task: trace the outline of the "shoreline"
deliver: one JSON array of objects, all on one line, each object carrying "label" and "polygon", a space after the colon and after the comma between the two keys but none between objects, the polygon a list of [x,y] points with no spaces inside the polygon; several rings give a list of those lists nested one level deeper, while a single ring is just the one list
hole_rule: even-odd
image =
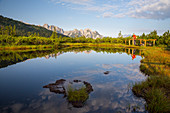
[{"label": "shoreline", "polygon": [[[158,46],[148,46],[150,47],[146,46],[148,47],[141,46],[137,46],[129,45],[131,46],[123,44],[119,44],[103,43],[60,43],[62,44],[54,45],[21,45],[15,46],[17,45],[11,46],[13,45],[9,46],[0,46],[0,50],[19,50],[34,49],[39,49],[43,48],[41,49],[48,48],[56,48],[60,47],[58,48],[67,47],[98,47],[113,48],[117,47],[126,48],[132,48],[141,49],[150,48],[154,48]],[[159,46],[158,48],[160,48]]]},{"label": "shoreline", "polygon": [[34,49],[40,49],[49,48],[53,48],[53,45],[20,45],[18,46],[0,46],[0,50],[21,50]]}]

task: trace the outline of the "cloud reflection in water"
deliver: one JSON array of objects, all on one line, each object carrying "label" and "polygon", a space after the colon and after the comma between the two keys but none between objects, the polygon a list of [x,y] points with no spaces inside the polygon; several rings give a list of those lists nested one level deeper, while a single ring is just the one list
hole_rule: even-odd
[{"label": "cloud reflection in water", "polygon": [[[141,81],[146,79],[146,78],[139,70],[139,65],[141,65],[137,63],[134,63],[130,64],[95,64],[95,68],[90,68],[92,69],[87,68],[83,70],[75,71],[63,74],[66,79],[72,80],[76,79],[89,82],[92,86],[94,90],[90,95],[90,97],[86,102],[85,106],[82,108],[75,108],[70,104],[68,104],[66,100],[61,97],[63,96],[52,93],[47,89],[44,89],[39,93],[37,98],[30,99],[23,103],[22,102],[18,102],[14,103],[7,107],[4,107],[1,112],[4,113],[2,112],[10,111],[16,113],[18,112],[23,113],[40,113],[38,112],[45,113],[76,113],[97,112],[130,112],[132,111],[134,106],[138,106],[141,108],[136,110],[140,112],[145,112],[144,105],[145,101],[143,99],[137,98],[134,96],[131,90],[129,90],[129,84],[137,81]],[[104,74],[105,70],[111,72],[108,74]],[[129,107],[131,108],[129,111]]]}]

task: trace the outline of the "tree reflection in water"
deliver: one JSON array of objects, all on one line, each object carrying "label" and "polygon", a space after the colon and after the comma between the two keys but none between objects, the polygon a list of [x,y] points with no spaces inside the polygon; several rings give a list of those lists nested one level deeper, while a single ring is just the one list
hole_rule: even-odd
[{"label": "tree reflection in water", "polygon": [[[100,112],[132,112],[134,108],[140,112],[145,112],[144,105],[145,101],[142,99],[135,98],[131,90],[127,89],[127,85],[132,82],[140,81],[145,80],[146,77],[140,72],[139,68],[140,64],[139,60],[141,55],[143,54],[142,51],[136,50],[135,54],[136,56],[135,60],[132,61],[131,55],[134,48],[64,48],[57,50],[38,50],[32,51],[0,51],[0,64],[3,68],[3,63],[7,66],[30,59],[34,59],[23,63],[20,65],[12,66],[9,68],[1,69],[1,72],[7,73],[6,76],[1,76],[1,83],[4,81],[3,77],[10,81],[9,76],[11,77],[11,81],[0,86],[6,87],[3,94],[8,94],[4,100],[6,101],[12,95],[6,91],[7,90],[14,86],[12,94],[19,95],[19,91],[25,92],[25,96],[15,96],[19,98],[13,102],[12,98],[9,102],[0,102],[4,105],[0,106],[0,112],[7,112],[7,111],[23,113],[27,112],[36,113],[46,113],[44,112],[53,113],[69,113]],[[91,86],[91,85],[87,85],[82,81],[87,81],[92,84],[95,91],[92,92],[91,90],[87,91],[87,86]],[[76,80],[71,82],[63,80],[60,83],[52,81],[61,78]],[[83,107],[75,108],[79,105],[74,105],[75,101],[79,100],[83,100],[81,102]],[[44,83],[51,83],[51,85],[46,85],[44,89],[41,89]],[[14,77],[13,72],[19,72]],[[70,95],[69,92],[69,85],[71,85]],[[25,86],[19,82],[24,81]],[[85,95],[79,99],[79,95]],[[12,68],[16,70],[9,72]],[[136,106],[141,106],[138,110]],[[21,86],[22,90],[17,89]],[[84,62],[80,62],[82,58]],[[58,88],[54,86],[57,84]],[[25,70],[24,66],[27,66]],[[60,92],[56,91],[60,89]],[[20,99],[23,99],[23,101],[19,100]],[[31,67],[35,66],[36,68]],[[64,96],[64,99],[61,97]],[[82,54],[78,53],[81,52]],[[97,59],[96,54],[98,57]],[[36,58],[41,57],[43,58]],[[17,79],[18,81],[14,80]]]},{"label": "tree reflection in water", "polygon": [[76,52],[74,53],[83,52],[89,54],[93,51],[107,53],[120,53],[124,52],[128,54],[133,55],[133,51],[135,50],[135,56],[142,56],[143,58],[143,54],[142,50],[138,50],[131,48],[95,48],[97,47],[91,48],[93,47],[87,48],[81,48],[69,47],[67,48],[63,48],[54,50],[54,49],[49,50],[43,49],[45,50],[22,50],[16,51],[18,50],[10,51],[0,51],[0,68],[3,68],[8,66],[11,65],[21,62],[23,62],[27,60],[39,57],[45,57],[47,59],[51,58],[49,57],[54,57],[56,58],[60,55],[67,52]]}]

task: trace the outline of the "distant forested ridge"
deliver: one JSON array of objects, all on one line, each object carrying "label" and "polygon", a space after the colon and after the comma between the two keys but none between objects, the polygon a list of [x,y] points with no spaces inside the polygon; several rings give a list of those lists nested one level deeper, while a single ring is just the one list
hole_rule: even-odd
[{"label": "distant forested ridge", "polygon": [[[20,21],[15,20],[5,17],[4,18],[1,14],[0,17],[0,27],[1,29],[5,29],[6,25],[7,26],[9,27],[10,25],[13,29],[15,25],[16,31],[15,29],[16,34],[14,35],[19,36],[29,36],[33,34],[35,35],[35,34],[42,37],[50,37],[52,35],[53,31],[49,30],[46,29],[46,28],[39,26],[27,24]],[[64,35],[60,34],[57,33],[58,36],[64,37]]]}]

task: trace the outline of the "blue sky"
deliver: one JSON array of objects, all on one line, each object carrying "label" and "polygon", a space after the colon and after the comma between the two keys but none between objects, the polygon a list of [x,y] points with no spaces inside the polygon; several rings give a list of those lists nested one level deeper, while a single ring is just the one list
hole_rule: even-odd
[{"label": "blue sky", "polygon": [[42,25],[46,23],[50,25],[54,25],[63,28],[65,31],[69,30],[90,28],[94,31],[98,31],[101,35],[106,36],[116,37],[121,30],[123,35],[136,33],[136,34],[140,35],[143,33],[148,33],[154,30],[158,30],[158,34],[162,34],[166,31],[170,29],[170,0],[0,0],[0,14],[4,16],[8,17],[31,24]]}]

